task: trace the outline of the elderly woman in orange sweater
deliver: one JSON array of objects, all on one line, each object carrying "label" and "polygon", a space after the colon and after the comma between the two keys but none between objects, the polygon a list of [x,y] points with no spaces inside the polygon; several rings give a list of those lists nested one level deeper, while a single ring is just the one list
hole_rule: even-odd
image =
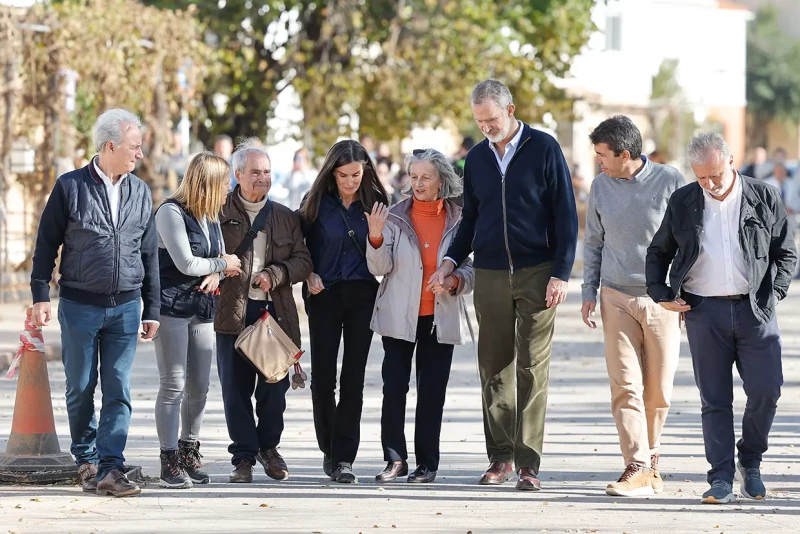
[{"label": "elderly woman in orange sweater", "polygon": [[[473,279],[471,260],[467,260],[440,284],[431,284],[430,277],[441,263],[460,221],[461,209],[450,199],[462,194],[461,180],[445,156],[434,150],[416,150],[406,160],[411,197],[390,208],[377,203],[368,215],[369,243],[366,254],[368,266],[373,275],[383,276],[372,319],[372,330],[382,336],[385,353],[382,370],[384,395],[381,422],[381,440],[387,467],[375,477],[378,482],[388,482],[407,475],[409,482],[425,483],[434,481],[438,470],[441,423],[454,346],[463,343],[461,324],[462,295],[472,291]],[[406,398],[409,388],[412,360],[416,348],[417,403],[415,421],[415,448],[417,468],[408,475],[407,450],[404,431]]]}]

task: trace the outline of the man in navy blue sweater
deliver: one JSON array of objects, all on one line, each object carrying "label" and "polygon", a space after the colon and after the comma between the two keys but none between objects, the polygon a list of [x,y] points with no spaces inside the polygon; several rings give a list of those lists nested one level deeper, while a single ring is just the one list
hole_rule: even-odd
[{"label": "man in navy blue sweater", "polygon": [[[149,187],[132,173],[137,161],[142,158],[141,122],[136,115],[121,109],[111,109],[102,114],[95,123],[93,137],[98,155],[85,167],[59,176],[40,219],[34,255],[31,282],[34,323],[39,326],[47,325],[51,319],[49,282],[61,246],[59,319],[62,341],[62,357],[66,378],[66,401],[72,442],[71,451],[76,460],[84,491],[121,497],[139,494],[140,487],[127,479],[123,472],[124,454],[131,414],[130,376],[141,325],[144,339],[153,339],[159,327],[160,291],[156,233],[152,213],[152,197]],[[99,378],[103,391],[99,425],[95,415],[94,395]]]},{"label": "man in navy blue sweater", "polygon": [[484,428],[490,466],[480,479],[480,484],[501,484],[510,478],[515,466],[518,477],[517,488],[523,490],[541,490],[538,474],[541,459],[549,375],[549,366],[556,306],[565,300],[577,242],[578,219],[568,167],[558,142],[548,134],[535,130],[515,118],[512,96],[508,88],[497,80],[486,80],[476,85],[471,94],[472,111],[478,125],[487,139],[468,152],[465,163],[463,220],[441,266],[431,278],[430,284],[440,284],[470,253],[474,253],[475,288],[474,301],[479,323],[478,357],[482,387]]}]

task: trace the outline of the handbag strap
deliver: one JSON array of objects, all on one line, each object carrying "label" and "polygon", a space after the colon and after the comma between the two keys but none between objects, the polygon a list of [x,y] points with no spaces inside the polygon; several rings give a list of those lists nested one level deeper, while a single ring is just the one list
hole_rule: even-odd
[{"label": "handbag strap", "polygon": [[268,199],[267,201],[255,218],[250,228],[234,253],[237,256],[242,257],[252,244],[258,233],[262,230],[265,225],[266,219],[272,208],[272,202]]},{"label": "handbag strap", "polygon": [[365,252],[363,248],[360,244],[353,229],[351,227],[348,220],[343,207],[341,207],[338,211],[348,231],[348,234],[352,240],[356,248],[363,257],[365,257]]}]

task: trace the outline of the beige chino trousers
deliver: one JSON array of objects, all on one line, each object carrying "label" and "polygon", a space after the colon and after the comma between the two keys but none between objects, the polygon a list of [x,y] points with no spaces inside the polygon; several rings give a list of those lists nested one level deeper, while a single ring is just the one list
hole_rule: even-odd
[{"label": "beige chino trousers", "polygon": [[626,466],[635,463],[650,467],[650,455],[658,453],[661,433],[669,410],[674,378],[678,362],[681,338],[678,314],[666,310],[647,296],[635,297],[603,286],[600,293],[600,303],[605,345],[606,360],[611,392],[611,406],[620,439],[620,446]]}]

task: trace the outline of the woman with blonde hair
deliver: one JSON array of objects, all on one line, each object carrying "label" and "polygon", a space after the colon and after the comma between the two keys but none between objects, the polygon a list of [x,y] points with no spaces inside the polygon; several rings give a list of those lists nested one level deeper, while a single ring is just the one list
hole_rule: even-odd
[{"label": "woman with blonde hair", "polygon": [[197,439],[204,412],[209,385],[211,364],[215,351],[215,335],[213,322],[217,304],[217,289],[224,274],[239,273],[240,261],[236,255],[224,254],[219,223],[219,213],[226,200],[231,184],[230,167],[224,159],[208,152],[198,154],[191,162],[177,191],[156,211],[155,220],[157,232],[161,291],[160,329],[154,340],[159,374],[159,389],[156,401],[155,416],[161,451],[160,486],[174,488],[191,488],[193,483],[208,484],[209,477],[202,467]]}]

